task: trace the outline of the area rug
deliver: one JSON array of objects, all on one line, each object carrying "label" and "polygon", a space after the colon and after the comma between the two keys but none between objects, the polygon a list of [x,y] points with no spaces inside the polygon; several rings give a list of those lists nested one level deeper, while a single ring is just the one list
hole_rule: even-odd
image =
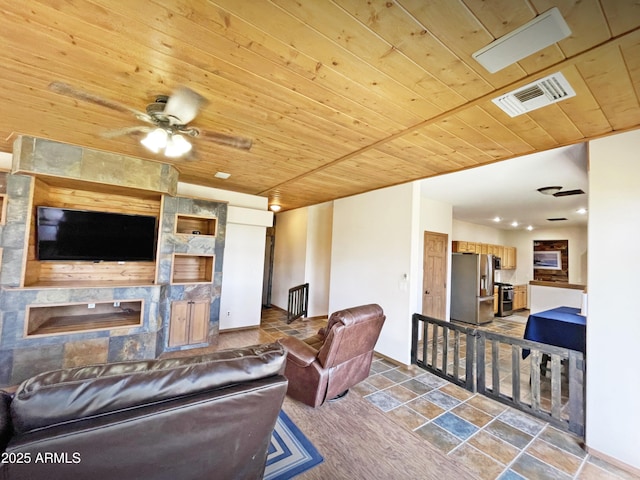
[{"label": "area rug", "polygon": [[312,444],[285,413],[281,411],[276,423],[269,448],[264,478],[266,480],[284,480],[292,478],[322,462],[323,458]]}]

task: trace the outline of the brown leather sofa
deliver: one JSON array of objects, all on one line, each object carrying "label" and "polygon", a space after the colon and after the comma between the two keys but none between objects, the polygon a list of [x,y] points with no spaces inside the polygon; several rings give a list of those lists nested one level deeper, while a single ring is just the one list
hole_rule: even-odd
[{"label": "brown leather sofa", "polygon": [[279,344],[273,343],[183,358],[130,362],[67,369],[40,374],[22,383],[13,396],[2,392],[0,404],[0,448],[2,455],[0,479],[83,479],[258,479],[263,477],[270,438],[286,392],[287,380],[282,375],[286,359],[285,351]]},{"label": "brown leather sofa", "polygon": [[326,327],[321,329],[315,336],[302,340],[292,337],[286,337],[278,340],[287,350],[287,359],[285,375],[289,381],[287,395],[310,406],[315,407],[346,392],[350,388],[365,379],[369,374],[374,348],[385,320],[382,308],[376,304],[369,304],[334,312],[330,317]]}]

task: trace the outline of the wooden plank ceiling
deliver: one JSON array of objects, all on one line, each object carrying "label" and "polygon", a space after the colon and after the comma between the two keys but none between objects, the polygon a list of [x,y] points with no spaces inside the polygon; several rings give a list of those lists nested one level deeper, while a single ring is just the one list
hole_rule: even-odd
[{"label": "wooden plank ceiling", "polygon": [[[183,181],[263,196],[290,209],[552,148],[640,127],[640,4],[634,0],[269,0],[90,0],[49,0],[24,2],[0,0],[0,103],[0,151],[11,152],[14,135],[23,134],[176,164]],[[106,138],[103,133],[140,124],[133,115],[56,93],[47,87],[54,80],[142,111],[159,94],[170,94],[177,85],[186,85],[210,100],[191,125],[203,130],[250,137],[254,144],[249,152],[216,145],[202,137],[194,139],[196,153],[193,160],[170,160],[146,151],[133,135]],[[570,37],[491,75],[470,54],[556,5],[572,30]],[[498,108],[490,99],[554,72],[562,72],[578,94],[573,98],[512,119]],[[218,170],[232,175],[225,181],[213,177]]]}]

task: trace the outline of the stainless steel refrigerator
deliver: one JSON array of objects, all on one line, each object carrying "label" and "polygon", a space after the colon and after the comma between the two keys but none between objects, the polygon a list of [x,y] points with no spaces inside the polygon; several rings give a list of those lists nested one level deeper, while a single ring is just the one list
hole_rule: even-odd
[{"label": "stainless steel refrigerator", "polygon": [[494,316],[494,264],[492,255],[483,254],[453,253],[452,258],[451,291],[451,302],[450,319],[473,324],[481,324],[491,322]]}]

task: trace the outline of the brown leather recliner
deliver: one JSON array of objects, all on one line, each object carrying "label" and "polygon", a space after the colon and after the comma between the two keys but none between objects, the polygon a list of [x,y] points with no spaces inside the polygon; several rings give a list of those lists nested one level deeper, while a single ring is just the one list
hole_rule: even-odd
[{"label": "brown leather recliner", "polygon": [[286,337],[278,340],[287,350],[287,360],[285,370],[285,375],[289,381],[287,395],[310,406],[315,407],[346,392],[350,388],[365,379],[369,374],[374,348],[382,328],[385,318],[382,308],[374,303],[334,312],[330,317],[326,327],[321,329],[315,336],[302,340],[292,337]]}]

